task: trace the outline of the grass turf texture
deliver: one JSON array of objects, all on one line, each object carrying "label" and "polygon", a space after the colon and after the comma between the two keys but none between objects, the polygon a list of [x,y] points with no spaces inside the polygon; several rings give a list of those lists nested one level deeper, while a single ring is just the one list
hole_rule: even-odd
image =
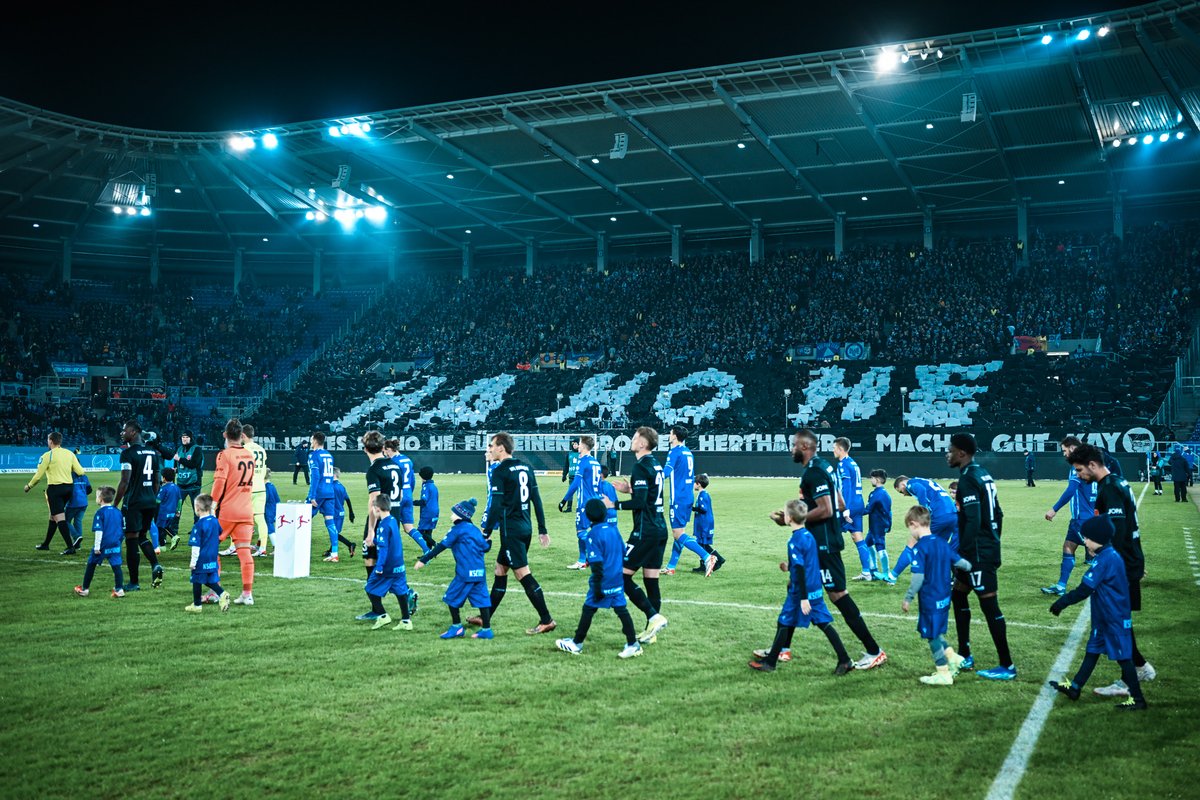
[{"label": "grass turf texture", "polygon": [[[321,564],[324,530],[314,529],[313,578],[290,581],[270,577],[270,559],[258,560],[254,607],[188,615],[187,547],[165,554],[166,583],[153,591],[143,564],[143,590],[120,601],[109,599],[111,572],[99,566],[89,599],[73,597],[86,559],[35,552],[45,528],[45,507],[37,493],[20,495],[25,476],[2,476],[0,490],[7,524],[0,530],[3,669],[0,794],[5,797],[189,797],[233,794],[275,796],[593,797],[627,795],[718,798],[793,797],[805,789],[823,796],[985,797],[1080,608],[1054,618],[1039,588],[1056,580],[1066,517],[1049,524],[1041,518],[1065,484],[1004,482],[998,488],[1006,517],[1000,597],[1020,678],[996,684],[965,673],[951,689],[922,686],[916,678],[933,670],[927,647],[899,608],[904,587],[851,583],[852,594],[891,660],[880,669],[835,679],[833,654],[815,629],[796,632],[794,660],[768,676],[746,668],[752,649],[769,645],[787,579],[778,569],[788,536],[765,517],[796,491],[792,480],[714,479],[717,546],[730,562],[709,580],[690,573],[696,558],[685,552],[678,575],[661,578],[669,627],[639,660],[618,661],[621,632],[611,612],[599,612],[580,658],[554,650],[553,637],[572,635],[587,574],[563,569],[576,555],[572,516],[554,511],[562,486],[550,477],[541,480],[553,542],[548,552],[534,545],[532,564],[560,628],[552,635],[525,636],[536,618],[515,579],[495,619],[495,641],[438,640],[449,619],[439,597],[454,568],[449,552],[414,574],[412,541],[405,537],[411,581],[423,596],[413,632],[371,631],[352,617],[366,609],[361,559]],[[1019,797],[1191,797],[1197,784],[1197,583],[1180,531],[1186,524],[1200,543],[1200,516],[1194,506],[1173,503],[1147,491],[1141,516],[1148,571],[1137,639],[1161,677],[1146,686],[1149,713],[1121,715],[1089,691],[1077,704],[1058,698],[1018,793]],[[483,489],[481,476],[439,476],[445,533],[450,505]],[[994,666],[996,653],[974,600],[973,645],[979,667]],[[345,475],[359,522],[345,532],[357,541],[367,500],[361,475]],[[893,563],[904,543],[902,517],[911,499],[894,496]],[[1103,659],[1088,689],[1120,677],[1114,664]],[[236,596],[239,583],[236,558],[225,558],[224,585]],[[834,610],[836,625],[853,657],[861,648]],[[277,484],[285,501],[304,497],[287,479]],[[857,555],[847,536],[847,575],[858,573]],[[114,475],[92,475],[94,485],[117,481]]]}]

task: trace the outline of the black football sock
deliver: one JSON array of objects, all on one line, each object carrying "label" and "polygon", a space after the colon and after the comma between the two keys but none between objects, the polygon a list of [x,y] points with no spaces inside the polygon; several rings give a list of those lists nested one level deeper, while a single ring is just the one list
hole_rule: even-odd
[{"label": "black football sock", "polygon": [[632,575],[624,575],[624,586],[626,595],[629,601],[633,603],[646,616],[647,620],[656,614],[657,610],[650,604],[645,593],[634,581]]},{"label": "black football sock", "polygon": [[771,647],[764,661],[773,667],[777,664],[780,653],[789,645],[790,640],[794,627],[781,624],[777,624],[777,629],[775,637]]},{"label": "black football sock", "polygon": [[365,571],[367,576],[367,580],[370,580],[375,565],[371,564],[369,565],[364,565]]},{"label": "black football sock", "polygon": [[64,520],[56,523],[57,530],[61,535],[66,543],[67,549],[72,549],[74,544],[74,537],[72,532],[66,521]]},{"label": "black football sock", "polygon": [[350,548],[356,547],[349,539],[338,533],[338,540],[340,545],[344,545]]},{"label": "black football sock", "polygon": [[1122,679],[1127,686],[1131,696],[1137,703],[1144,703],[1145,699],[1140,684],[1135,665],[1131,659],[1126,659],[1118,662],[1121,667],[1122,673]]},{"label": "black football sock", "polygon": [[217,595],[219,596],[225,593],[225,591],[219,583],[213,584],[208,584],[209,589]]},{"label": "black football sock", "polygon": [[850,660],[849,656],[835,627],[830,623],[820,623],[816,626],[824,633],[835,652],[839,665]]},{"label": "black football sock", "polygon": [[82,585],[83,590],[87,590],[90,586],[90,584],[94,576],[96,565],[90,558],[85,569],[85,573]]},{"label": "black football sock", "polygon": [[408,620],[411,615],[409,604],[409,594],[397,594],[396,596],[398,600],[400,608],[401,618],[403,620]]},{"label": "black football sock", "polygon": [[554,620],[549,613],[545,600],[544,594],[536,578],[530,573],[524,576],[520,581],[530,602],[539,615],[539,622],[544,625],[548,624]]},{"label": "black football sock", "polygon": [[492,608],[488,607],[479,609],[479,615],[481,619],[481,629],[487,629],[491,627],[491,620]]},{"label": "black football sock", "polygon": [[143,537],[139,537],[138,543],[140,549],[154,569],[158,566],[158,561],[153,545],[148,538]]},{"label": "black football sock", "polygon": [[636,643],[636,630],[631,616],[625,606],[617,606],[614,610],[620,622],[627,645],[632,645]]},{"label": "black football sock", "polygon": [[650,578],[644,576],[645,589],[648,601],[653,608],[660,613],[662,609],[662,602],[659,578]]},{"label": "black football sock", "polygon": [[51,542],[56,531],[58,530],[57,523],[52,519],[48,521],[46,534],[42,544],[42,548],[48,548],[50,543]]},{"label": "black football sock", "polygon": [[588,605],[584,605],[581,614],[580,619],[573,637],[573,641],[577,644],[582,645],[586,637],[597,609]]},{"label": "black football sock", "polygon": [[1131,635],[1132,655],[1132,661],[1136,668],[1144,667],[1147,661],[1138,648],[1134,632],[1131,628],[1130,635]]},{"label": "black football sock", "polygon": [[970,634],[971,611],[969,604],[969,592],[953,590],[951,596],[958,642],[957,653],[965,658],[971,657]]},{"label": "black football sock", "polygon": [[126,559],[128,563],[130,575],[130,583],[135,585],[139,584],[138,574],[139,575],[140,556],[137,539],[135,538],[126,538]]},{"label": "black football sock", "polygon": [[1096,653],[1086,653],[1084,659],[1072,681],[1072,685],[1077,688],[1081,688],[1086,684],[1099,660],[1100,654]]},{"label": "black football sock", "polygon": [[860,641],[868,655],[877,655],[881,650],[870,632],[855,602],[849,594],[845,594],[839,600],[835,601],[835,606],[838,608],[850,629]]},{"label": "black football sock", "polygon": [[980,598],[980,605],[986,619],[989,630],[996,648],[1000,667],[1014,667],[1012,660],[1007,638],[1006,622],[998,604],[998,598],[994,596]]},{"label": "black football sock", "polygon": [[427,551],[433,548],[437,544],[430,531],[421,531],[420,533],[426,544],[426,549]]},{"label": "black football sock", "polygon": [[460,609],[452,606],[448,606],[452,625],[461,625]]},{"label": "black football sock", "polygon": [[201,606],[202,585],[198,583],[192,583],[193,597],[193,606]]},{"label": "black football sock", "polygon": [[369,600],[370,600],[372,613],[379,615],[387,614],[382,602],[382,598],[377,596],[368,594]]},{"label": "black football sock", "polygon": [[507,574],[503,575],[495,575],[490,593],[491,610],[493,615],[504,598],[506,593],[507,581]]}]

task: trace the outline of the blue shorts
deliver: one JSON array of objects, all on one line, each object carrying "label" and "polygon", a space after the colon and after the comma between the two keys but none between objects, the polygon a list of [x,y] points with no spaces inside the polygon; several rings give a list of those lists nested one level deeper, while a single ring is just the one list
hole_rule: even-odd
[{"label": "blue shorts", "polygon": [[100,552],[90,551],[88,558],[88,564],[94,566],[98,565],[107,560],[111,566],[121,566],[123,562],[121,554],[121,549],[118,547]]},{"label": "blue shorts", "polygon": [[809,599],[811,610],[807,616],[802,613],[800,605],[805,596],[798,592],[789,592],[778,618],[778,624],[802,628],[806,628],[811,624],[832,623],[833,619],[825,603],[823,594],[816,599]]},{"label": "blue shorts", "polygon": [[1123,626],[1119,624],[1107,624],[1093,629],[1086,647],[1086,653],[1103,654],[1115,662],[1132,658],[1132,647],[1131,620],[1126,620]]},{"label": "blue shorts", "polygon": [[1081,547],[1084,543],[1081,531],[1084,519],[1072,519],[1069,524],[1065,538],[1065,542],[1073,542]]},{"label": "blue shorts", "polygon": [[442,599],[450,608],[460,608],[467,602],[476,609],[491,608],[490,596],[485,579],[466,581],[455,577],[449,585]]},{"label": "blue shorts", "polygon": [[852,516],[850,522],[846,522],[843,518],[841,524],[841,530],[844,532],[852,532],[861,533],[863,532],[861,516]]},{"label": "blue shorts", "polygon": [[693,535],[699,544],[706,545],[712,545],[714,541],[714,530],[694,530]]},{"label": "blue shorts", "polygon": [[338,534],[342,533],[344,525],[346,518],[344,513],[340,515],[336,516],[335,521],[336,529]]},{"label": "blue shorts", "polygon": [[336,512],[333,498],[322,500],[316,500],[316,503],[314,516],[318,514],[327,518],[336,520]]},{"label": "blue shorts", "polygon": [[693,507],[692,503],[685,505],[672,505],[670,508],[670,522],[672,530],[686,527],[691,518]]},{"label": "blue shorts", "polygon": [[946,542],[955,555],[957,560],[959,537],[958,523],[956,518],[950,518],[952,519],[935,521],[931,528],[931,533]]},{"label": "blue shorts", "polygon": [[586,537],[590,529],[591,523],[586,517],[582,506],[576,511],[575,520],[575,528],[578,538],[582,539]]},{"label": "blue shorts", "polygon": [[593,590],[590,585],[585,597],[584,606],[599,609],[626,607],[627,603],[625,592],[623,590],[612,594],[603,595],[600,599],[597,599]]},{"label": "blue shorts", "polygon": [[219,570],[209,570],[205,571],[192,571],[190,581],[194,584],[201,585],[216,586],[219,582]]},{"label": "blue shorts", "polygon": [[[946,633],[948,629],[949,604],[948,600],[943,608],[929,607],[925,603],[920,604],[918,616],[917,630],[924,640],[931,640]],[[927,604],[933,607],[936,604]]]},{"label": "blue shorts", "polygon": [[878,550],[886,549],[886,532],[882,533],[869,532],[865,538],[866,543],[869,547],[873,547]]},{"label": "blue shorts", "polygon": [[414,508],[412,498],[402,499],[398,505],[392,507],[391,511],[392,515],[396,517],[401,524],[414,525]]},{"label": "blue shorts", "polygon": [[380,575],[373,571],[365,586],[365,590],[368,595],[379,597],[385,597],[389,592],[398,596],[407,595],[409,591],[405,573],[389,575]]}]

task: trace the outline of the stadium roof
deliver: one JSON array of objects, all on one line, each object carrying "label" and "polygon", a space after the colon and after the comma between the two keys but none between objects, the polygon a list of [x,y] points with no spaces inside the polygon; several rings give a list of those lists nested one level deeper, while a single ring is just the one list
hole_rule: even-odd
[{"label": "stadium roof", "polygon": [[[148,254],[228,261],[239,248],[249,257],[367,258],[529,246],[592,247],[602,236],[610,243],[682,234],[748,233],[756,222],[767,233],[861,221],[1012,212],[1019,202],[1055,210],[1109,204],[1117,192],[1129,203],[1200,199],[1200,3],[1161,2],[1102,15],[538,91],[240,131],[190,133],[144,130],[86,121],[0,98],[0,253],[29,260],[52,258],[64,247],[118,259]],[[616,138],[624,135],[628,148],[621,158]]]}]

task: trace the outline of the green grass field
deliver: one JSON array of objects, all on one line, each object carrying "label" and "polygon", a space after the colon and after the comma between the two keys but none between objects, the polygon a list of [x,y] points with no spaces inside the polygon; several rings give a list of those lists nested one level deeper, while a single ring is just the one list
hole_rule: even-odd
[{"label": "green grass field", "polygon": [[[769,644],[787,579],[778,569],[787,537],[765,515],[795,493],[793,480],[714,479],[717,545],[730,563],[709,580],[685,570],[662,581],[669,627],[639,660],[619,661],[615,656],[623,642],[615,616],[599,614],[580,658],[555,651],[552,636],[570,635],[578,618],[586,574],[563,569],[575,556],[572,518],[554,510],[562,485],[544,478],[553,544],[533,553],[533,565],[560,628],[556,634],[531,638],[522,631],[537,620],[518,586],[498,610],[495,641],[438,640],[449,619],[439,597],[454,568],[448,553],[411,578],[423,597],[413,632],[372,631],[352,618],[366,608],[361,560],[322,564],[323,531],[314,531],[313,578],[293,581],[271,578],[269,558],[260,561],[255,607],[190,616],[186,547],[165,555],[165,585],[112,601],[107,567],[99,567],[90,599],[72,596],[86,560],[33,551],[45,529],[45,507],[37,493],[21,495],[22,475],[0,478],[6,524],[0,529],[2,670],[0,796],[9,797],[603,797],[831,797],[982,798],[987,794],[1080,609],[1054,617],[1038,588],[1056,579],[1066,516],[1051,524],[1041,518],[1065,483],[1000,484],[1006,516],[1001,599],[1020,676],[1014,683],[992,683],[965,673],[952,688],[925,687],[916,678],[932,670],[928,649],[900,608],[902,588],[852,584],[853,594],[891,660],[878,670],[834,678],[832,653],[817,630],[797,632],[794,661],[767,675],[746,668],[751,649]],[[1190,564],[1184,529],[1200,541],[1198,509],[1173,502],[1146,491],[1141,515],[1148,570],[1137,640],[1160,676],[1146,687],[1148,714],[1117,714],[1111,701],[1088,694],[1074,705],[1057,698],[1017,794],[1021,798],[1193,797],[1200,782],[1197,672],[1199,568]],[[443,508],[483,489],[481,476],[439,476]],[[977,614],[973,638],[978,663],[991,667],[996,654]],[[357,514],[366,512],[362,475],[346,475]],[[1115,665],[1102,660],[1091,687],[1119,677]],[[237,560],[225,559],[226,586],[237,593]],[[888,543],[893,560],[903,545],[904,532],[893,530]],[[859,645],[834,612],[852,657]],[[279,484],[284,499],[302,499],[304,489]],[[911,500],[893,497],[898,523]],[[846,551],[848,575],[858,571],[853,547]]]}]

